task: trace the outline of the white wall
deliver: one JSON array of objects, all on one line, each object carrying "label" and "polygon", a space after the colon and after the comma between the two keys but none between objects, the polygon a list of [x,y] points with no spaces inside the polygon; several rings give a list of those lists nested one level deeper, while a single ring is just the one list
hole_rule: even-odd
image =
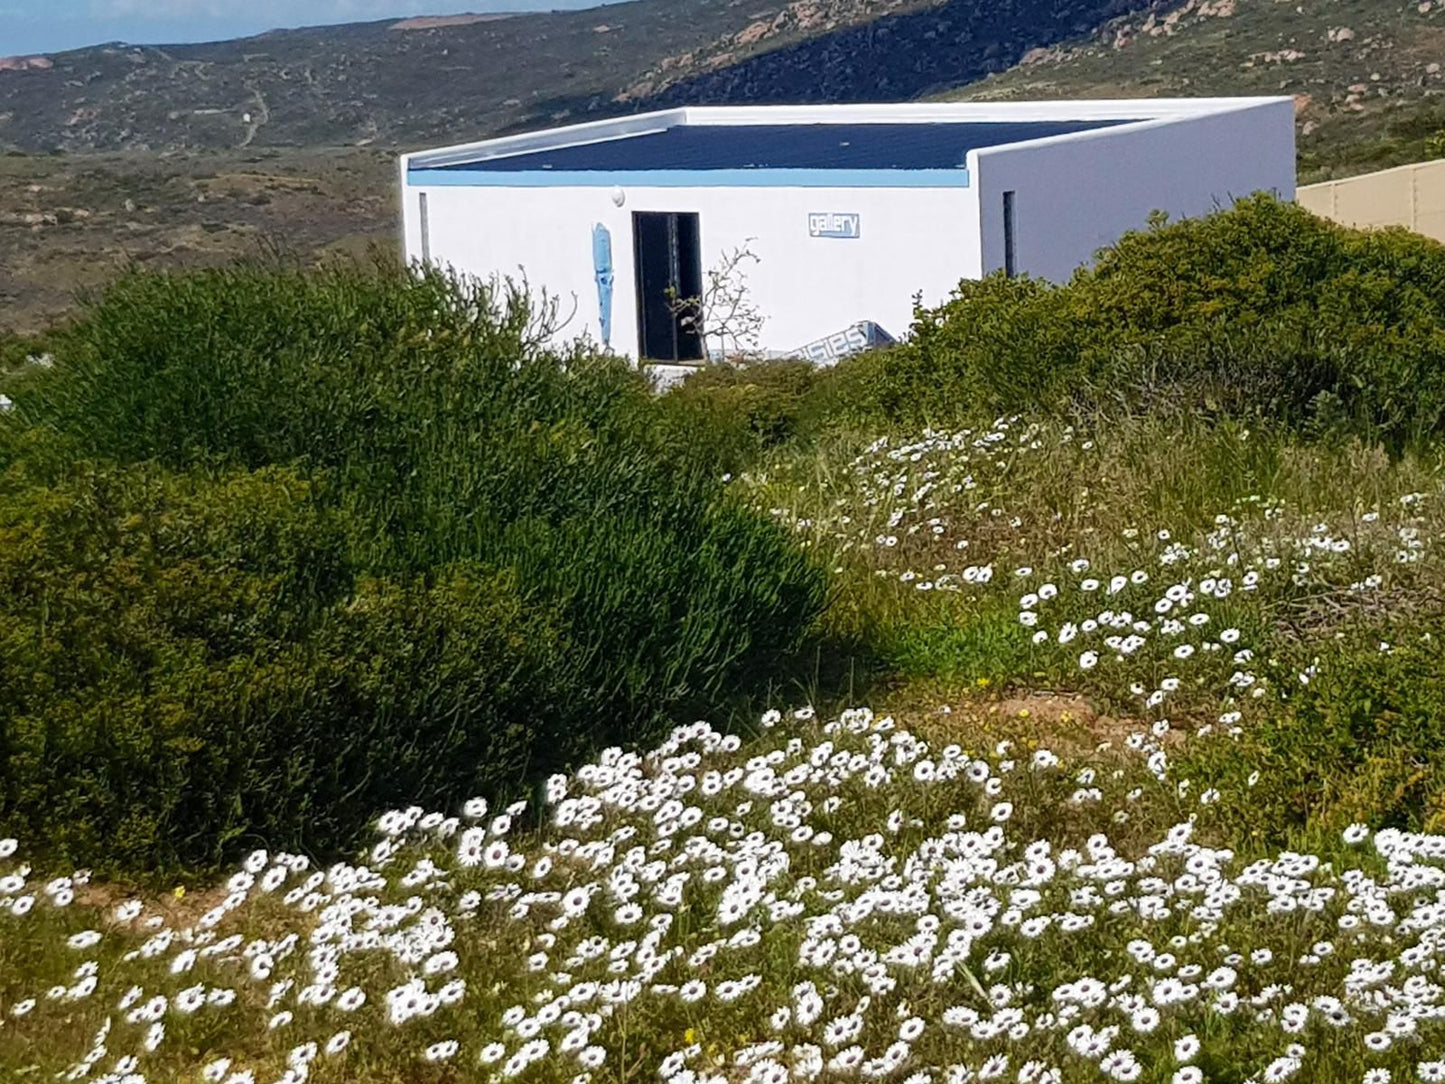
[{"label": "white wall", "polygon": [[[699,213],[704,272],[735,247],[747,243],[760,260],[744,266],[751,298],[766,318],[760,346],[769,350],[791,350],[862,320],[872,320],[897,338],[906,334],[911,323],[913,294],[921,291],[926,304],[937,304],[980,262],[978,240],[967,188],[782,188],[627,187],[623,207],[614,205],[612,187],[411,187],[403,185],[407,259],[421,257],[418,198],[427,193],[431,259],[474,275],[525,273],[529,283],[562,298],[569,313],[576,297],[576,317],[561,334],[570,340],[585,331],[601,340],[592,254],[592,227],[600,221],[611,231],[615,274],[611,344],[618,353],[636,357],[637,325],[631,218],[633,211],[694,211]],[[810,212],[859,213],[861,235],[855,239],[812,238],[808,231]]]},{"label": "white wall", "polygon": [[[1274,190],[1282,200],[1294,199],[1295,159],[1293,104],[1284,98],[1200,116],[1179,116],[1121,129],[1106,129],[973,152],[968,157],[981,227],[981,265],[974,273],[995,271],[1004,267],[1003,192],[1016,191],[1016,270],[1060,282],[1127,230],[1145,226],[1150,210],[1163,209],[1173,218],[1202,215],[1259,190]],[[1154,105],[1141,101],[1141,111]]]}]

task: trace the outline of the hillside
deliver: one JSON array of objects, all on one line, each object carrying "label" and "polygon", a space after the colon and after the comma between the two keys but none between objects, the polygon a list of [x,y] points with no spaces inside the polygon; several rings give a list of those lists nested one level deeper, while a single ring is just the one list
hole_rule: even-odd
[{"label": "hillside", "polygon": [[982,98],[1289,93],[1301,99],[1303,161],[1307,168],[1349,171],[1421,156],[1424,137],[1445,124],[1436,107],[1445,84],[1445,4],[1435,0],[1316,0],[1296,5],[1273,0],[947,0],[637,0],[593,10],[479,18],[420,18],[274,32],[236,41],[164,47],[113,44],[42,57],[0,60],[0,149],[24,152],[367,146],[398,148],[685,103],[897,100],[931,96]]},{"label": "hillside", "polygon": [[1107,19],[1150,8],[1149,0],[1001,0],[983,5],[975,0],[946,0],[890,13],[741,58],[724,42],[711,51],[680,58],[671,67],[655,70],[624,93],[625,99],[652,106],[708,101],[780,102],[819,102],[905,100],[973,82],[991,73],[1005,71],[1031,52],[1089,35]]},{"label": "hillside", "polygon": [[633,108],[618,96],[649,70],[701,50],[715,56],[723,42],[742,55],[924,4],[929,0],[816,0],[786,7],[761,0],[639,0],[592,10],[519,15],[481,20],[413,19],[277,31],[242,40],[161,47],[113,44],[0,64],[0,147],[28,152],[360,145],[394,146],[482,136],[510,128],[538,126],[593,113]]},{"label": "hillside", "polygon": [[393,155],[372,148],[289,151],[255,149],[153,154],[138,151],[76,155],[0,156],[0,332],[35,330],[72,308],[76,292],[109,283],[127,264],[164,268],[221,265],[275,244],[306,258],[341,252],[359,256],[372,242],[392,250],[396,233]]},{"label": "hillside", "polygon": [[110,45],[0,63],[0,148],[29,152],[417,145],[684,103],[897,100],[950,89],[1008,69],[1028,55],[1087,37],[1108,20],[1150,9],[1150,0],[800,0],[784,4],[738,0],[638,0],[591,10],[485,18],[420,18],[273,32],[237,41],[175,46]]},{"label": "hillside", "polygon": [[1155,6],[1147,14],[1112,19],[1081,40],[1029,53],[1013,68],[943,97],[973,100],[1001,100],[1045,97],[1290,94],[1299,100],[1301,179],[1306,182],[1425,158],[1425,138],[1445,126],[1445,4],[1432,0],[1315,0],[1297,4],[1268,0],[1184,0]]}]

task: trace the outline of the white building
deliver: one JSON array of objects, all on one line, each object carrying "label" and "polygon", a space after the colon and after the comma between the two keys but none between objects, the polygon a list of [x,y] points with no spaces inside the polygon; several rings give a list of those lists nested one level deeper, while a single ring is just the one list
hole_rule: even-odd
[{"label": "white building", "polygon": [[1293,102],[1289,97],[1055,102],[727,107],[692,107],[566,127],[404,155],[401,164],[405,255],[476,275],[511,274],[559,298],[574,316],[567,337],[586,332],[624,356],[671,361],[699,360],[713,341],[705,326],[706,344],[667,300],[705,295],[708,271],[741,246],[758,258],[743,265],[748,298],[764,320],[759,346],[828,361],[873,339],[903,336],[910,326],[914,296],[936,305],[962,280],[1001,270],[1060,281],[1158,208],[1173,218],[1203,214],[1262,189],[1293,200],[1295,169]]}]

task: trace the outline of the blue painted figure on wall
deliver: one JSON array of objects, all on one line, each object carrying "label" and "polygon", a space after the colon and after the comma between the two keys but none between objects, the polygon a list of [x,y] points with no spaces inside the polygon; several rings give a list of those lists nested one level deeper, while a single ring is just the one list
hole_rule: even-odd
[{"label": "blue painted figure on wall", "polygon": [[592,230],[594,266],[598,290],[599,320],[603,345],[610,346],[610,333],[612,298],[614,277],[610,233],[604,225],[597,223]]}]

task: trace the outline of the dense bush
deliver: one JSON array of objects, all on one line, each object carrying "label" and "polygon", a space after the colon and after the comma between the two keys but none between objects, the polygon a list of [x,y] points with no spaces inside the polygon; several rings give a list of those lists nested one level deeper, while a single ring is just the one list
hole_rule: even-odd
[{"label": "dense bush", "polygon": [[[1283,710],[1267,713],[1250,726],[1232,750],[1206,747],[1188,756],[1186,764],[1234,793],[1244,835],[1269,836],[1271,843],[1288,840],[1307,830],[1329,835],[1356,821],[1414,831],[1439,832],[1445,823],[1445,644],[1434,621],[1393,632],[1378,629],[1355,633],[1297,662],[1296,672],[1308,664],[1312,675],[1304,685],[1287,668],[1280,677],[1295,688]],[[1269,780],[1268,787],[1252,785],[1261,777]]]},{"label": "dense bush", "polygon": [[660,407],[638,375],[614,360],[542,349],[549,316],[515,291],[397,272],[336,269],[316,275],[256,266],[188,275],[127,277],[50,340],[56,363],[29,384],[0,424],[9,597],[0,604],[15,644],[6,662],[31,677],[0,697],[0,737],[9,751],[0,826],[13,821],[77,862],[210,862],[245,837],[316,848],[337,846],[388,801],[444,800],[512,787],[594,745],[648,738],[668,715],[773,667],[811,625],[823,602],[822,574],[778,528],[727,500],[704,439],[669,441]]},{"label": "dense bush", "polygon": [[109,866],[215,862],[245,839],[329,848],[349,840],[359,822],[399,795],[474,793],[516,787],[537,744],[549,756],[568,744],[552,700],[568,694],[568,675],[559,666],[559,629],[546,608],[522,605],[514,577],[460,564],[408,579],[351,576],[341,522],[316,485],[281,467],[232,473],[212,482],[149,469],[90,471],[51,489],[11,493],[0,505],[0,821],[74,859]]},{"label": "dense bush", "polygon": [[1128,234],[1064,286],[998,276],[961,285],[949,302],[917,312],[911,340],[904,348],[845,361],[837,372],[840,418],[918,424],[980,411],[1157,406],[1273,419],[1298,428],[1346,426],[1396,446],[1439,431],[1445,421],[1445,246],[1403,230],[1354,231],[1325,222],[1296,206],[1258,195],[1217,214]]},{"label": "dense bush", "polygon": [[718,365],[703,368],[665,396],[663,406],[670,430],[679,441],[694,441],[702,434],[722,469],[733,471],[766,450],[788,442],[815,424],[822,409],[817,392],[820,370],[809,361],[785,360],[736,365]]},{"label": "dense bush", "polygon": [[36,364],[36,359],[44,356],[46,351],[44,340],[34,337],[19,336],[0,331],[0,392],[12,398],[30,384],[36,371],[44,367]]},{"label": "dense bush", "polygon": [[869,426],[897,423],[912,425],[962,417],[982,411],[1016,410],[1021,406],[1036,407],[1062,387],[1060,371],[1075,364],[1078,352],[1077,330],[1060,311],[1059,294],[1045,283],[1024,278],[1009,279],[1000,275],[961,283],[952,300],[938,310],[918,310],[908,344],[840,361],[830,378],[836,386],[836,422]]}]

